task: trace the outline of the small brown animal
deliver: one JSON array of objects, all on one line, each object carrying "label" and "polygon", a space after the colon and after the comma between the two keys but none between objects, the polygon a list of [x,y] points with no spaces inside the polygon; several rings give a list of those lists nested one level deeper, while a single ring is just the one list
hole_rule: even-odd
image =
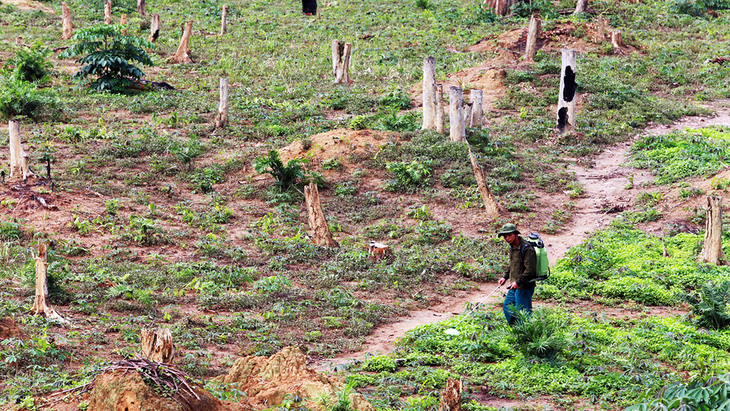
[{"label": "small brown animal", "polygon": [[373,241],[369,243],[368,252],[372,261],[377,261],[391,254],[390,248],[386,245],[378,242]]}]

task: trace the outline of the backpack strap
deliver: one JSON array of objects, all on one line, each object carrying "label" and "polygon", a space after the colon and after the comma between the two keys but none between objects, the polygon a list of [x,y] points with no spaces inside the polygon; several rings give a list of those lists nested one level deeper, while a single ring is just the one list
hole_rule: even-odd
[{"label": "backpack strap", "polygon": [[534,245],[529,242],[526,241],[525,240],[521,246],[521,256],[524,260],[524,256],[525,250],[527,247],[533,247],[534,249]]}]

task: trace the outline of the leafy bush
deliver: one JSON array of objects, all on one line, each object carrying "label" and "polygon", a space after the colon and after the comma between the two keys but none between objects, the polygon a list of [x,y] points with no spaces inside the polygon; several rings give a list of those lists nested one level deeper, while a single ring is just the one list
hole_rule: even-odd
[{"label": "leafy bush", "polygon": [[302,165],[308,161],[305,159],[295,159],[289,160],[285,166],[280,158],[278,151],[274,150],[270,150],[267,157],[260,157],[255,160],[254,167],[257,172],[261,174],[266,173],[271,175],[276,179],[276,184],[282,191],[286,191],[291,187],[295,185],[300,181],[305,178],[305,174]]},{"label": "leafy bush", "polygon": [[39,90],[36,84],[21,80],[13,76],[0,75],[0,118],[7,120],[17,116],[25,116],[37,121],[45,118],[54,116],[58,113],[60,106],[57,96],[52,91],[43,91]]},{"label": "leafy bush", "polygon": [[120,93],[128,90],[146,74],[133,64],[153,65],[152,61],[145,50],[154,48],[154,44],[144,39],[121,34],[125,26],[119,25],[98,25],[78,30],[71,39],[77,42],[60,56],[66,58],[75,58],[81,56],[77,62],[85,65],[73,76],[82,80],[92,77],[97,78],[89,84],[93,90]]},{"label": "leafy bush", "polygon": [[394,89],[380,97],[379,101],[380,105],[391,108],[399,110],[403,110],[408,109],[412,107],[411,98],[410,94],[402,88],[397,88],[399,89]]},{"label": "leafy bush", "polygon": [[531,315],[521,311],[517,312],[518,319],[512,328],[516,341],[515,345],[525,357],[536,357],[542,359],[554,359],[568,346],[569,336],[566,331],[568,324],[567,316],[563,313],[543,308],[538,308],[533,311]]},{"label": "leafy bush", "polygon": [[47,59],[52,51],[38,44],[30,48],[25,47],[21,48],[16,51],[16,56],[5,63],[9,66],[14,67],[12,74],[17,80],[42,83],[48,79],[52,65]]},{"label": "leafy bush", "polygon": [[728,304],[730,304],[730,281],[723,281],[719,282],[708,282],[702,285],[699,291],[699,295],[685,294],[685,300],[692,306],[691,313],[695,318],[695,322],[700,326],[716,330],[727,328],[730,324],[730,312],[728,312]]},{"label": "leafy bush", "polygon": [[387,190],[401,192],[411,192],[418,188],[425,186],[428,182],[432,172],[431,161],[427,159],[422,161],[414,160],[409,163],[401,162],[391,162],[386,165],[386,169],[394,175],[396,179],[387,186]]},{"label": "leafy bush", "polygon": [[686,384],[682,383],[675,383],[665,387],[659,391],[654,399],[630,406],[625,411],[652,411],[675,410],[693,410],[704,411],[727,410],[730,405],[730,374],[724,374],[698,381],[694,381]]}]

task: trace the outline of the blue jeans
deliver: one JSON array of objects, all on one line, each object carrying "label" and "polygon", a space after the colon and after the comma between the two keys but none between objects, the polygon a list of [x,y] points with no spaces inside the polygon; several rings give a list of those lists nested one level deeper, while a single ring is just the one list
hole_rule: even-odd
[{"label": "blue jeans", "polygon": [[529,315],[532,311],[532,298],[535,286],[524,289],[510,289],[508,292],[503,304],[503,311],[508,324],[513,325],[516,320],[516,316],[515,315],[517,311],[524,310]]}]

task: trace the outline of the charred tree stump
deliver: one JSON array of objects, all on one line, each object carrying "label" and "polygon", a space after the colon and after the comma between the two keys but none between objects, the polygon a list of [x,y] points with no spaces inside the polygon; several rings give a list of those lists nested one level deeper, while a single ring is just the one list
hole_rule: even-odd
[{"label": "charred tree stump", "polygon": [[141,356],[151,361],[162,363],[172,363],[175,353],[171,331],[166,328],[162,328],[158,329],[141,329]]},{"label": "charred tree stump", "polygon": [[540,35],[541,26],[541,22],[540,17],[538,13],[534,13],[531,17],[528,32],[528,36],[526,44],[526,49],[525,53],[524,60],[530,62],[534,61],[535,56],[537,48],[537,41]]},{"label": "charred tree stump", "polygon": [[699,256],[699,261],[719,265],[730,265],[726,256],[722,248],[722,198],[715,196],[707,196],[708,205],[707,208],[706,229],[702,251]]},{"label": "charred tree stump", "polygon": [[71,16],[70,9],[64,1],[62,4],[62,25],[63,29],[62,34],[62,40],[66,40],[70,39],[73,35],[73,25],[71,20]]},{"label": "charred tree stump", "polygon": [[38,254],[35,258],[36,268],[35,297],[34,303],[31,310],[34,315],[44,315],[46,318],[56,320],[65,325],[70,325],[70,322],[59,315],[50,305],[48,288],[47,255],[47,248],[45,244],[40,244]]},{"label": "charred tree stump", "polygon": [[155,42],[159,36],[160,30],[160,15],[158,14],[154,14],[151,19],[150,30],[151,33],[149,39],[150,42]]},{"label": "charred tree stump", "polygon": [[445,131],[445,118],[444,109],[443,88],[443,84],[436,84],[435,103],[435,130],[438,132],[443,134]]},{"label": "charred tree stump", "polygon": [[29,177],[34,175],[30,169],[28,164],[27,155],[22,147],[20,136],[20,120],[12,119],[8,122],[9,134],[10,164],[10,172],[9,179],[20,179],[25,180]]},{"label": "charred tree stump", "polygon": [[227,16],[228,8],[227,4],[222,6],[221,17],[221,30],[220,35],[224,35],[227,31]]},{"label": "charred tree stump", "polygon": [[314,243],[321,246],[335,247],[339,247],[339,245],[333,238],[328,226],[320,203],[318,189],[315,183],[311,183],[304,187],[305,198],[308,214],[308,221]]},{"label": "charred tree stump", "polygon": [[441,398],[438,410],[441,411],[461,411],[461,397],[463,384],[461,380],[456,380],[450,377],[449,377],[445,388],[442,392]]},{"label": "charred tree stump", "polygon": [[577,84],[575,79],[576,73],[576,58],[577,54],[576,50],[562,49],[562,61],[561,78],[559,99],[557,117],[557,129],[561,135],[568,133],[574,130],[575,126],[575,99]]},{"label": "charred tree stump", "polygon": [[111,0],[105,0],[104,7],[104,23],[108,25],[112,23],[111,12]]},{"label": "charred tree stump", "polygon": [[436,111],[437,107],[436,98],[435,60],[433,57],[428,57],[424,59],[423,68],[423,98],[423,118],[422,129],[436,129]]},{"label": "charred tree stump", "polygon": [[463,91],[460,87],[451,86],[449,90],[450,108],[449,112],[450,114],[449,118],[450,122],[450,141],[465,141],[465,133],[464,110]]},{"label": "charred tree stump", "polygon": [[576,7],[574,13],[574,14],[583,13],[586,11],[587,4],[587,0],[577,0]]},{"label": "charred tree stump", "polygon": [[302,0],[302,12],[303,14],[313,16],[317,14],[317,1],[315,0]]},{"label": "charred tree stump", "polygon": [[146,9],[145,0],[137,0],[137,12],[142,16],[146,16]]},{"label": "charred tree stump", "polygon": [[225,127],[228,123],[228,113],[229,101],[228,97],[229,85],[229,80],[226,78],[220,78],[220,83],[219,87],[220,95],[220,99],[218,111],[218,114],[216,118],[215,127],[218,128]]},{"label": "charred tree stump", "polygon": [[333,40],[332,45],[332,61],[333,67],[334,83],[339,84],[348,84],[352,82],[349,76],[349,66],[352,44],[343,42],[337,40]]},{"label": "charred tree stump", "polygon": [[483,123],[483,90],[472,89],[470,93],[471,100],[472,104],[471,113],[470,127],[476,127],[481,128]]},{"label": "charred tree stump", "polygon": [[126,25],[128,24],[127,18],[127,14],[122,14],[120,20],[120,24],[124,26],[125,26],[122,30],[122,34],[125,35],[127,35],[127,29]]},{"label": "charred tree stump", "polygon": [[483,169],[478,163],[476,158],[467,143],[468,152],[475,176],[478,188],[484,204],[487,217],[493,220],[498,218],[502,214],[502,210],[491,192],[487,183],[485,173]]},{"label": "charred tree stump", "polygon": [[171,60],[177,63],[191,63],[194,61],[190,58],[189,53],[190,49],[189,44],[190,37],[192,32],[193,20],[191,19],[186,22],[184,30],[181,39],[180,44],[175,54],[171,56]]}]

